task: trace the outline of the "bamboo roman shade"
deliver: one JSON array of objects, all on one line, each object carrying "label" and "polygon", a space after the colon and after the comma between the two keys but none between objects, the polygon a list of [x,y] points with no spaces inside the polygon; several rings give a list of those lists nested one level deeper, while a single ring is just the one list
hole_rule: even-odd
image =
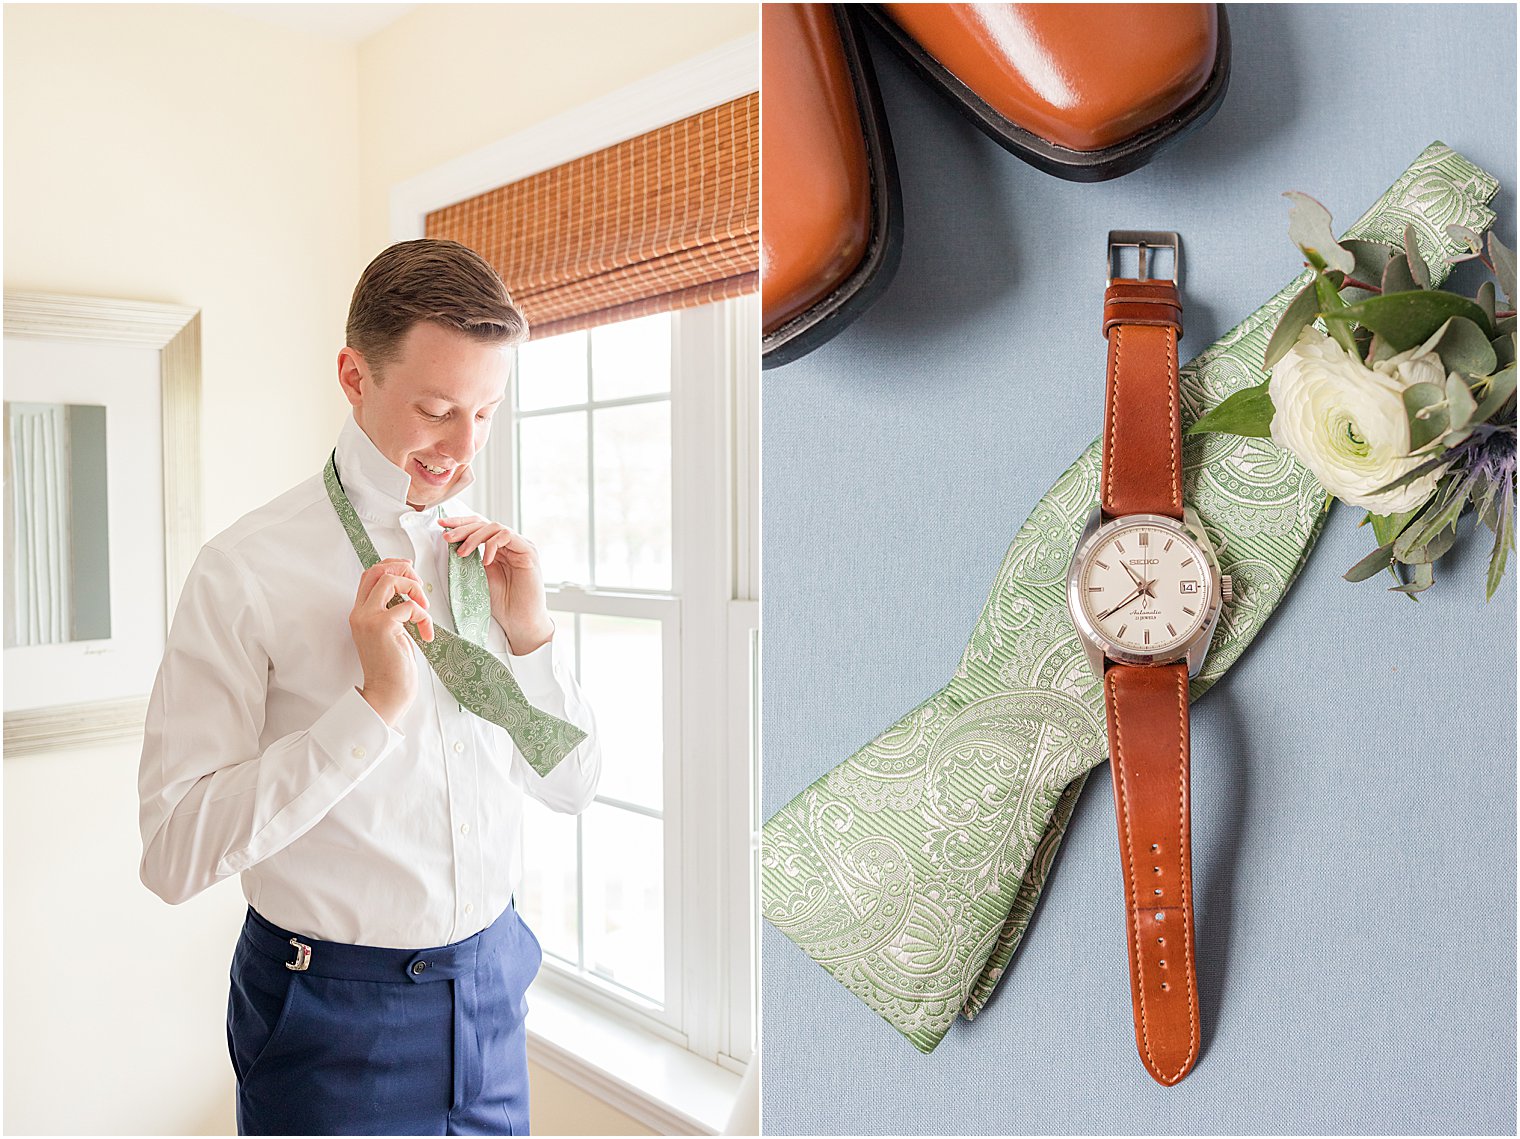
[{"label": "bamboo roman shade", "polygon": [[759,235],[759,94],[751,94],[426,215],[426,236],[458,240],[486,257],[502,277],[536,337],[737,296],[757,290]]}]

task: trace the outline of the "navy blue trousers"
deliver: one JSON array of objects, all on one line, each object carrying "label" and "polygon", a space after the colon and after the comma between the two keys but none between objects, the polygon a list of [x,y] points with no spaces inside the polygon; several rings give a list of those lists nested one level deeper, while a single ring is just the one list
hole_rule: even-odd
[{"label": "navy blue trousers", "polygon": [[311,949],[306,970],[286,969],[302,955],[289,932],[270,923],[250,907],[232,959],[227,1026],[229,1050],[238,1081],[237,1120],[240,1135],[410,1134],[425,1135],[528,1135],[525,992],[543,960],[538,941],[511,905],[490,927],[465,940],[433,950],[390,949],[296,938]]}]

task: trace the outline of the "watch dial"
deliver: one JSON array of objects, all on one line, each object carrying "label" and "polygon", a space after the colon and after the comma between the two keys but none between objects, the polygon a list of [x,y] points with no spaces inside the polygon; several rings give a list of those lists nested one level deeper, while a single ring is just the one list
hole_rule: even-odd
[{"label": "watch dial", "polygon": [[1155,653],[1183,644],[1204,622],[1209,601],[1210,572],[1203,553],[1193,540],[1154,524],[1140,523],[1113,531],[1088,556],[1078,586],[1082,603],[1097,631],[1121,647],[1139,653]]}]

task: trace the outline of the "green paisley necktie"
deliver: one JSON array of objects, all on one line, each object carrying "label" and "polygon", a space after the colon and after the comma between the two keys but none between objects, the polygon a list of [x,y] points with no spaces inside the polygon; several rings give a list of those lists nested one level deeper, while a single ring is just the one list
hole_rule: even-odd
[{"label": "green paisley necktie", "polygon": [[[483,646],[489,621],[489,589],[479,549],[462,558],[452,546],[448,560],[451,605],[458,635],[435,625],[433,641],[424,643],[413,623],[405,627],[443,684],[464,708],[505,729],[532,768],[541,776],[546,775],[587,736],[582,729],[530,706],[508,668]],[[365,570],[381,560],[339,481],[333,452],[323,472],[329,498]]]},{"label": "green paisley necktie", "polygon": [[[764,824],[761,855],[763,916],[923,1052],[932,1051],[958,1015],[976,1016],[1004,971],[1031,917],[1087,773],[1107,759],[1104,703],[1067,612],[1065,575],[1083,525],[1097,503],[1100,453],[1095,441],[1040,501],[1011,544],[957,673],[947,686],[799,794]],[[1185,494],[1211,535],[1223,573],[1233,575],[1234,601],[1222,613],[1203,669],[1190,686],[1194,700],[1213,685],[1256,636],[1299,572],[1326,518],[1327,495],[1307,469],[1268,440],[1209,433],[1184,438]],[[1399,244],[1412,223],[1434,279],[1440,279],[1460,249],[1445,227],[1488,228],[1496,180],[1441,143],[1429,147],[1347,235]],[[1238,389],[1261,383],[1265,346],[1282,311],[1309,279],[1307,271],[1180,371],[1184,423],[1190,423]]]}]

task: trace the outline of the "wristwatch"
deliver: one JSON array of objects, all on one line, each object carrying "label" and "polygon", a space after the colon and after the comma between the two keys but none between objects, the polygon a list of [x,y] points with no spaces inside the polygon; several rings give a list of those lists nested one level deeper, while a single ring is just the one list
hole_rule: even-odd
[{"label": "wristwatch", "polygon": [[[1111,231],[1108,238],[1108,273],[1103,328],[1109,346],[1099,505],[1088,519],[1067,574],[1067,604],[1094,674],[1103,686],[1125,897],[1134,1024],[1138,1051],[1148,1072],[1164,1086],[1178,1083],[1195,1064],[1202,1038],[1195,974],[1189,838],[1189,681],[1202,664],[1223,604],[1230,599],[1230,580],[1220,573],[1211,543],[1196,515],[1183,501],[1177,347],[1181,331],[1181,247],[1177,233]],[[1117,277],[1115,255],[1127,247],[1138,251],[1138,276]],[[1147,272],[1156,250],[1172,251],[1172,278],[1154,277]]]}]

